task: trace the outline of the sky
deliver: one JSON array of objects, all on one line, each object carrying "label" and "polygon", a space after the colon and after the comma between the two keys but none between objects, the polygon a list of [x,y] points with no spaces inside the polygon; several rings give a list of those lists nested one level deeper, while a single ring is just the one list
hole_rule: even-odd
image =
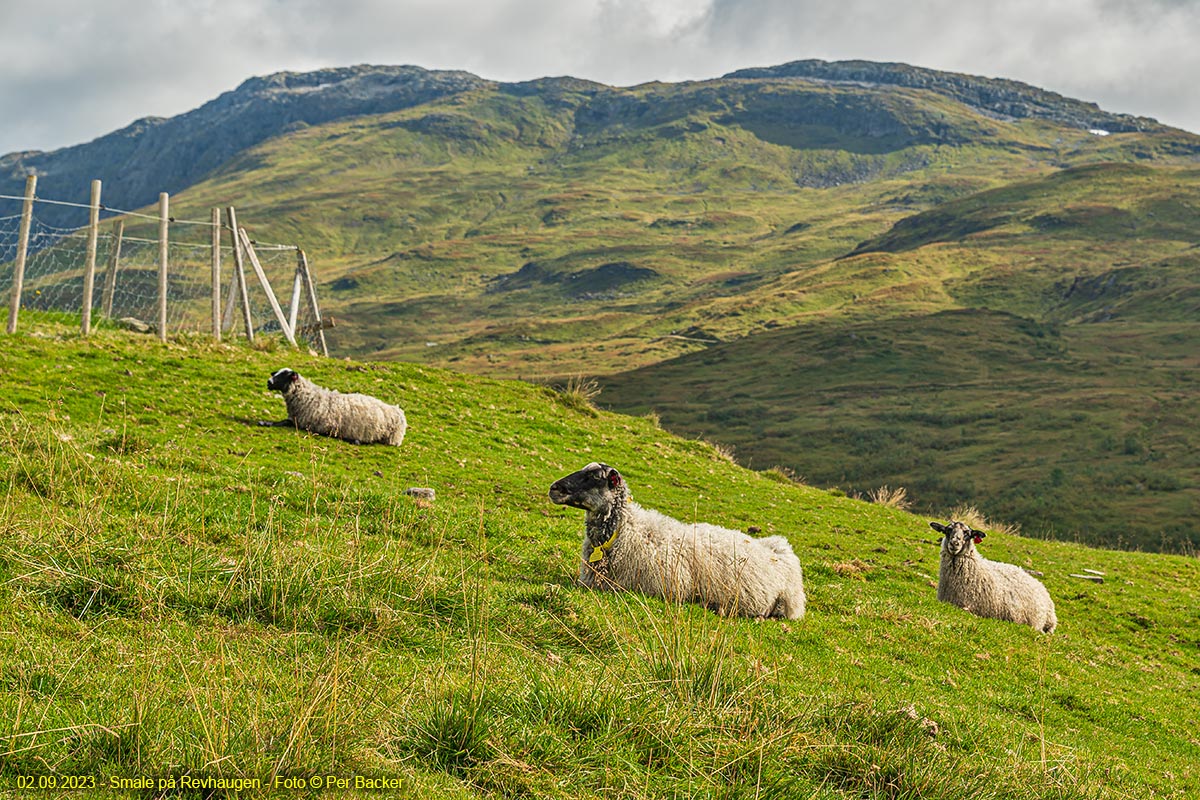
[{"label": "sky", "polygon": [[19,150],[50,150],[92,140],[146,116],[173,116],[193,109],[255,75],[361,64],[410,64],[432,69],[461,69],[491,80],[508,81],[567,75],[617,86],[712,78],[743,67],[775,65],[801,59],[897,61],[930,68],[1017,80],[1098,104],[1107,111],[1137,114],[1200,133],[1200,0],[600,0],[158,0],[2,0],[0,18],[0,155]]}]

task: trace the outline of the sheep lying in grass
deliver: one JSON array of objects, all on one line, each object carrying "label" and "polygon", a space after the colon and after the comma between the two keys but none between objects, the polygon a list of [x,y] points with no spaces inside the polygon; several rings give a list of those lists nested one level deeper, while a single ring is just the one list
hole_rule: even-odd
[{"label": "sheep lying in grass", "polygon": [[635,591],[677,602],[695,601],[721,614],[760,617],[800,618],[806,610],[801,567],[787,540],[780,536],[753,538],[741,532],[703,523],[687,524],[633,503],[627,484],[617,470],[605,464],[593,463],[555,482],[549,489],[550,499],[557,504],[573,506],[587,511],[579,582],[591,588]]},{"label": "sheep lying in grass", "polygon": [[292,370],[285,368],[274,373],[267,382],[268,389],[281,392],[287,406],[288,418],[278,422],[260,422],[267,426],[290,426],[356,443],[376,443],[400,445],[406,433],[407,423],[403,410],[371,396],[360,394],[346,394],[320,387]]},{"label": "sheep lying in grass", "polygon": [[939,600],[950,603],[979,616],[1025,624],[1045,633],[1054,633],[1057,623],[1054,604],[1043,584],[1016,565],[987,560],[980,555],[975,547],[986,535],[982,532],[973,530],[963,522],[953,521],[946,525],[930,521],[931,528],[943,534],[937,596]]}]

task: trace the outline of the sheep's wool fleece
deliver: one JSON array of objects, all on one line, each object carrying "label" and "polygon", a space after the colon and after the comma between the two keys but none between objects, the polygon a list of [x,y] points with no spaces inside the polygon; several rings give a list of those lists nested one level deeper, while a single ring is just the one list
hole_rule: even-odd
[{"label": "sheep's wool fleece", "polygon": [[951,556],[943,543],[937,594],[939,600],[950,603],[979,616],[1024,624],[1046,633],[1053,633],[1057,625],[1055,606],[1045,586],[1035,578],[1016,565],[985,559],[972,547],[957,556]]},{"label": "sheep's wool fleece", "polygon": [[612,547],[595,567],[588,562],[593,547],[585,536],[580,582],[592,587],[631,590],[679,602],[696,601],[723,615],[798,618],[804,615],[806,602],[800,563],[787,540],[780,536],[753,538],[741,532],[705,523],[684,523],[628,500],[616,513],[622,516]]},{"label": "sheep's wool fleece", "polygon": [[300,428],[320,434],[354,442],[400,445],[406,433],[407,423],[403,410],[371,396],[355,393],[345,394],[318,386],[301,375],[283,393],[290,419]]}]

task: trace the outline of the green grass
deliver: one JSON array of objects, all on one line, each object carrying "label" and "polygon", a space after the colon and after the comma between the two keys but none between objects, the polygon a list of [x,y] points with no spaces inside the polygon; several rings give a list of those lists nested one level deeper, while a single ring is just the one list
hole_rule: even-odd
[{"label": "green grass", "polygon": [[[706,443],[666,435],[652,420],[594,411],[580,382],[568,393],[401,363],[350,363],[183,338],[165,346],[109,330],[82,341],[71,329],[30,312],[0,352],[6,395],[0,406],[0,631],[0,785],[13,797],[29,776],[281,778],[325,773],[400,778],[410,796],[949,798],[1187,798],[1200,791],[1196,716],[1198,564],[1194,558],[1103,550],[993,533],[986,555],[1039,569],[1058,607],[1061,628],[1055,636],[973,616],[935,601],[936,544],[924,518],[739,468]],[[680,517],[787,535],[805,568],[810,614],[788,623],[731,619],[634,595],[593,594],[573,586],[583,519],[544,497],[549,482],[595,458],[621,467],[640,502]],[[264,389],[267,375],[287,363],[326,386],[377,394],[402,404],[412,425],[401,448],[366,447],[251,423],[280,417],[282,402]],[[437,489],[436,504],[424,508],[400,493],[414,484]],[[1106,573],[1100,585],[1068,577],[1086,568]]]},{"label": "green grass", "polygon": [[1193,520],[1200,503],[1200,464],[1195,455],[1200,445],[1189,422],[1200,410],[1192,378],[1198,344],[1189,324],[1118,322],[1073,326],[1044,325],[1010,314],[969,310],[848,325],[813,325],[766,333],[643,370],[602,378],[598,403],[630,413],[657,412],[666,428],[729,443],[741,463],[760,469],[783,464],[814,484],[866,495],[880,486],[905,486],[916,508],[925,512],[966,503],[979,506],[990,516],[1019,524],[1026,533],[1126,548],[1194,552],[1200,542]]}]

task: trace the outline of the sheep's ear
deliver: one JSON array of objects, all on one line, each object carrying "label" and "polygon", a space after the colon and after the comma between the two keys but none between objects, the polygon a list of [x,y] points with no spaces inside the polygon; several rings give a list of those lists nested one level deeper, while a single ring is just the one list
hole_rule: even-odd
[{"label": "sheep's ear", "polygon": [[292,371],[290,374],[290,381],[294,383],[299,380],[300,375],[296,372]]},{"label": "sheep's ear", "polygon": [[621,485],[622,479],[617,470],[612,469],[608,475],[607,480],[608,484],[611,489],[615,489]]},{"label": "sheep's ear", "polygon": [[931,528],[940,533],[945,534],[949,528],[937,522],[930,522],[929,524]]},{"label": "sheep's ear", "polygon": [[970,532],[973,538],[975,544],[979,544],[987,536],[984,532],[975,530],[971,530]]}]

